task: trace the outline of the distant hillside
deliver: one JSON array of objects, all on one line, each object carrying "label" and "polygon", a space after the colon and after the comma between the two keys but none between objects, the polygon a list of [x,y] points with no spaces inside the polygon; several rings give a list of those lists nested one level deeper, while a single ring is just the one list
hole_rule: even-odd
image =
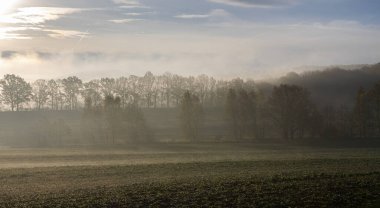
[{"label": "distant hillside", "polygon": [[337,106],[344,105],[351,108],[353,106],[356,94],[360,86],[364,87],[366,89],[372,87],[375,83],[380,81],[380,63],[377,64],[365,66],[354,69],[343,69],[337,67],[299,73],[291,72],[281,78],[268,82],[261,82],[257,83],[258,88],[262,90],[266,94],[270,94],[272,87],[279,84],[293,84],[305,87],[309,90],[314,101],[321,106],[328,105],[333,105]]},{"label": "distant hillside", "polygon": [[332,69],[338,68],[346,70],[354,70],[359,69],[365,67],[372,66],[368,64],[355,64],[353,65],[338,65],[320,66],[316,66],[310,65],[297,67],[292,70],[296,72],[313,71],[318,71]]}]

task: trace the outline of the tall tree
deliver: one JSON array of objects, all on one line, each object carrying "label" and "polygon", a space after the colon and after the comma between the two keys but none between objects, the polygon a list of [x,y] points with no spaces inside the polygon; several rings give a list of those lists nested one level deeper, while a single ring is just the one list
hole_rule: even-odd
[{"label": "tall tree", "polygon": [[245,138],[248,136],[252,137],[257,136],[257,128],[256,117],[257,119],[256,110],[256,96],[254,90],[248,93],[244,88],[240,88],[237,94],[235,89],[230,89],[227,96],[226,110],[228,121],[232,130],[235,140],[240,140]]},{"label": "tall tree", "polygon": [[88,82],[83,84],[83,89],[81,90],[81,94],[85,101],[89,99],[91,100],[91,104],[95,107],[98,107],[102,105],[102,99],[101,92],[101,88],[98,80],[92,80]]},{"label": "tall tree", "polygon": [[154,81],[152,89],[153,103],[153,107],[156,108],[158,107],[160,92],[161,90],[162,78],[161,76],[157,76]]},{"label": "tall tree", "polygon": [[239,115],[238,102],[236,92],[235,90],[230,88],[228,91],[227,97],[226,100],[226,114],[229,125],[233,134],[235,140],[237,140],[241,138],[241,133],[239,127]]},{"label": "tall tree", "polygon": [[360,138],[364,138],[367,137],[369,120],[370,120],[370,111],[369,104],[368,95],[364,88],[360,87],[357,93],[355,106],[354,109],[354,123],[357,130],[357,133]]},{"label": "tall tree", "polygon": [[243,126],[245,135],[249,136],[253,138],[253,137],[257,138],[258,137],[257,126],[257,107],[256,94],[253,87],[252,87],[249,92],[245,89],[241,90],[239,94],[240,98],[241,114],[245,121]]},{"label": "tall tree", "polygon": [[196,77],[196,89],[197,93],[199,96],[201,103],[204,104],[208,94],[209,88],[209,82],[210,80],[208,76],[203,74]]},{"label": "tall tree", "polygon": [[182,130],[187,140],[194,140],[198,139],[201,125],[202,124],[203,112],[202,106],[198,97],[192,94],[188,91],[186,91],[183,96],[182,100],[181,101],[181,114],[180,114]]},{"label": "tall tree", "polygon": [[127,105],[128,100],[129,96],[128,87],[128,78],[124,77],[121,77],[115,80],[115,91],[116,95],[120,97],[121,101],[122,108],[124,109]]},{"label": "tall tree", "polygon": [[69,105],[69,109],[72,110],[76,109],[77,108],[78,100],[78,96],[82,87],[82,80],[75,76],[72,76],[62,80],[62,82],[66,96]]},{"label": "tall tree", "polygon": [[93,143],[97,142],[102,140],[100,139],[104,139],[104,132],[105,134],[104,127],[104,120],[102,117],[102,111],[100,106],[94,105],[91,97],[86,97],[83,111],[81,127],[82,132],[82,136],[86,139],[87,139]]},{"label": "tall tree", "polygon": [[112,95],[112,96],[114,95],[115,87],[115,79],[111,78],[101,78],[100,83],[101,89],[104,97],[106,97]]},{"label": "tall tree", "polygon": [[186,91],[184,88],[183,83],[185,83],[184,78],[178,75],[173,75],[171,81],[171,95],[172,97],[175,101],[175,106],[178,106],[180,103],[183,96]]},{"label": "tall tree", "polygon": [[125,134],[123,135],[127,142],[144,142],[151,141],[152,136],[153,136],[149,127],[148,126],[143,113],[141,109],[135,104],[129,104],[123,111],[122,116],[123,114],[122,123],[122,129],[121,133]]},{"label": "tall tree", "polygon": [[117,137],[120,133],[121,127],[121,116],[122,112],[121,107],[121,99],[118,97],[114,97],[111,95],[109,95],[105,97],[104,106],[105,114],[106,128],[107,128],[113,144],[115,144]]},{"label": "tall tree", "polygon": [[273,120],[276,125],[280,128],[281,132],[283,138],[287,140],[293,140],[296,136],[303,137],[306,126],[313,106],[311,101],[310,96],[307,90],[301,87],[294,85],[289,85],[283,84],[274,88],[272,94],[269,100],[270,111]]},{"label": "tall tree", "polygon": [[171,73],[165,72],[162,77],[163,81],[163,86],[162,97],[165,98],[166,106],[168,108],[169,108],[171,103],[172,85],[172,79],[173,75]]},{"label": "tall tree", "polygon": [[52,79],[47,82],[47,93],[50,100],[50,106],[51,110],[58,110],[58,106],[59,88],[59,84],[54,80]]},{"label": "tall tree", "polygon": [[33,100],[36,104],[36,108],[39,110],[41,110],[47,102],[49,98],[49,88],[48,83],[46,80],[40,79],[38,80],[36,80],[32,85],[32,98]]},{"label": "tall tree", "polygon": [[[70,100],[65,88],[64,83],[63,85],[63,80],[59,79],[57,81],[56,79],[57,86],[58,84],[56,99],[56,109],[58,110],[62,110],[64,109],[64,105]],[[77,98],[75,95],[75,100],[77,103]]]},{"label": "tall tree", "polygon": [[153,91],[153,87],[155,80],[155,78],[153,74],[149,71],[142,77],[142,91],[144,99],[146,104],[145,106],[149,108],[151,107],[153,103],[152,104]]},{"label": "tall tree", "polygon": [[2,89],[2,99],[6,104],[10,105],[11,110],[14,111],[19,111],[21,105],[26,102],[30,101],[30,100],[32,93],[32,88],[29,83],[28,83],[22,78],[13,74],[6,74],[2,80],[0,81],[0,85]]},{"label": "tall tree", "polygon": [[135,105],[139,105],[141,96],[142,96],[141,93],[142,89],[141,85],[141,81],[139,77],[132,75],[128,77],[128,89],[130,96],[130,103]]},{"label": "tall tree", "polygon": [[368,96],[370,100],[371,104],[370,108],[372,116],[371,115],[373,122],[373,131],[372,129],[374,136],[380,137],[380,82],[378,82],[372,87],[368,93]]}]

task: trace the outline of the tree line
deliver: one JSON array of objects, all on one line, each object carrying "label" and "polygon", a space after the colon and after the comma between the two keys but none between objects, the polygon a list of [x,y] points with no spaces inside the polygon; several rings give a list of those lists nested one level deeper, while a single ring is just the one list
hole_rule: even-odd
[{"label": "tree line", "polygon": [[[281,138],[285,141],[290,142],[307,140],[314,141],[337,139],[364,138],[380,138],[380,81],[371,88],[366,91],[362,87],[358,90],[354,107],[352,109],[342,106],[337,108],[332,105],[324,106],[318,106],[311,100],[311,95],[307,89],[296,85],[281,84],[273,88],[272,93],[268,96],[263,96],[260,92],[253,88],[249,89],[239,88],[229,88],[226,98],[224,110],[226,122],[230,132],[230,137],[237,141],[258,140],[268,138]],[[189,92],[185,92],[181,107],[182,113],[183,131],[187,138],[197,138],[202,124],[202,109],[197,97]]]},{"label": "tree line", "polygon": [[91,97],[87,97],[85,101],[85,106],[83,112],[81,130],[82,128],[83,137],[93,143],[103,143],[116,144],[121,141],[126,142],[145,142],[150,141],[152,137],[144,116],[140,108],[134,104],[129,104],[128,106],[122,107],[120,97],[115,97],[111,95],[107,95],[104,99],[102,106],[94,105]]},{"label": "tree line", "polygon": [[[366,89],[362,87],[358,89],[357,96],[352,102],[355,106],[343,105],[321,105],[313,100],[310,91],[304,87],[292,84],[279,84],[272,87],[271,91],[263,92],[253,80],[243,80],[239,78],[231,80],[218,80],[205,75],[194,77],[184,77],[167,73],[157,76],[147,72],[143,77],[134,76],[115,78],[104,78],[85,82],[74,76],[57,80],[39,80],[29,83],[19,76],[8,74],[0,81],[1,93],[1,101],[12,111],[18,111],[30,109],[39,110],[81,110],[83,115],[81,123],[82,136],[94,142],[103,142],[115,144],[121,141],[151,141],[154,133],[147,123],[143,112],[143,108],[164,108],[179,109],[178,117],[183,136],[189,141],[200,141],[203,137],[205,116],[210,109],[216,109],[219,115],[223,115],[224,124],[229,134],[222,137],[238,141],[257,140],[269,138],[281,138],[286,141],[315,140],[338,138],[374,138],[380,136],[380,82]],[[61,119],[43,126],[48,126],[49,133],[36,132],[37,137],[42,138],[40,134],[49,135],[59,140],[70,133],[69,128]]]},{"label": "tree line", "polygon": [[183,94],[187,91],[195,92],[199,98],[201,104],[205,106],[215,106],[219,104],[223,101],[226,94],[226,89],[234,85],[249,85],[253,86],[254,82],[249,80],[245,82],[239,78],[230,81],[218,80],[212,77],[205,75],[185,77],[174,74],[168,73],[156,76],[149,71],[143,76],[134,76],[114,78],[105,78],[97,79],[86,82],[75,76],[71,76],[63,79],[49,80],[40,79],[30,83],[26,82],[22,77],[12,74],[4,75],[0,82],[1,94],[1,101],[10,111],[31,110],[78,110],[84,107],[86,98],[91,98],[93,106],[101,106],[104,99],[108,96],[119,97],[122,109],[131,104],[146,108],[169,108],[179,106]]}]

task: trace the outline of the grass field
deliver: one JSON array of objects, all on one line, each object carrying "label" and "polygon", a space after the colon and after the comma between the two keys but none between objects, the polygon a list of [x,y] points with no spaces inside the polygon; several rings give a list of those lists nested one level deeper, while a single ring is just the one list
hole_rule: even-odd
[{"label": "grass field", "polygon": [[365,149],[313,148],[247,144],[167,144],[163,145],[117,147],[93,148],[39,149],[12,149],[4,148],[0,150],[0,207],[380,207],[380,149]]}]

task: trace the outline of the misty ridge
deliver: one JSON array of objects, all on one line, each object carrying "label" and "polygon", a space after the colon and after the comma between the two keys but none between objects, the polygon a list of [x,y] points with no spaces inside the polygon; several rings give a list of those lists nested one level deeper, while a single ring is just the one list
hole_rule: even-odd
[{"label": "misty ridge", "polygon": [[45,80],[41,79],[28,83],[20,76],[8,74],[0,81],[2,108],[0,115],[0,146],[46,147],[78,145],[114,145],[134,143],[175,142],[242,142],[307,143],[314,144],[328,142],[347,144],[358,138],[366,138],[368,142],[380,135],[380,64],[376,64],[348,70],[337,67],[299,73],[291,72],[279,78],[265,81],[244,80],[239,78],[228,80],[220,80],[204,75],[186,77],[169,73],[154,75],[149,71],[143,77],[134,76],[115,78],[102,78],[86,82],[75,76],[54,80]]}]

